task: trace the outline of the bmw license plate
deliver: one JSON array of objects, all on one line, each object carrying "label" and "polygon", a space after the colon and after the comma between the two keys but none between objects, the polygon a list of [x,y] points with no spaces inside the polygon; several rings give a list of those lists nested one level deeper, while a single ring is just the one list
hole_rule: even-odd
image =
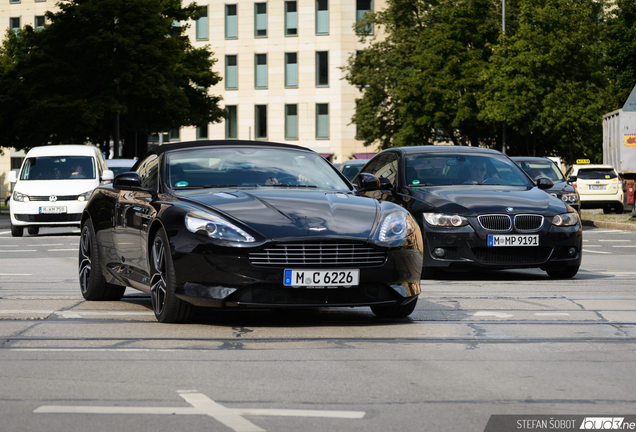
[{"label": "bmw license plate", "polygon": [[539,246],[539,235],[488,235],[488,247],[507,246]]},{"label": "bmw license plate", "polygon": [[340,287],[357,286],[359,283],[359,269],[341,269],[337,270],[284,270],[284,286],[298,287],[302,286],[313,287]]},{"label": "bmw license plate", "polygon": [[39,213],[42,214],[60,214],[68,212],[66,207],[39,207]]}]

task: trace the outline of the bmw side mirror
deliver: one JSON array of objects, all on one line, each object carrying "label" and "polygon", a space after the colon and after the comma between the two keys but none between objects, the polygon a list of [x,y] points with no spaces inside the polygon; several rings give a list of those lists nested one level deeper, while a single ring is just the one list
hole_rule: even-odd
[{"label": "bmw side mirror", "polygon": [[358,191],[365,191],[380,190],[380,180],[372,174],[368,173],[360,173],[355,177],[356,184]]},{"label": "bmw side mirror", "polygon": [[139,190],[143,189],[141,186],[141,178],[137,172],[125,172],[115,176],[113,182],[113,188],[121,190]]},{"label": "bmw side mirror", "polygon": [[571,176],[567,179],[568,184],[569,183],[573,183],[577,181],[577,176],[575,175],[573,175]]},{"label": "bmw side mirror", "polygon": [[540,189],[545,190],[552,188],[554,184],[551,179],[545,178],[538,178],[536,182],[537,185]]}]

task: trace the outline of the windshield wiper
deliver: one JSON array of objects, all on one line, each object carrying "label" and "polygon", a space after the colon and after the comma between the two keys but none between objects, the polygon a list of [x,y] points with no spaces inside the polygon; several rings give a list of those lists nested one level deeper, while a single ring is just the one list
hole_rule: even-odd
[{"label": "windshield wiper", "polygon": [[318,186],[312,185],[300,185],[282,184],[273,184],[269,185],[257,185],[260,187],[278,187],[297,188],[318,188]]},{"label": "windshield wiper", "polygon": [[236,185],[203,185],[201,186],[180,186],[174,187],[171,189],[176,190],[182,190],[195,189],[216,188],[220,188],[239,187]]}]

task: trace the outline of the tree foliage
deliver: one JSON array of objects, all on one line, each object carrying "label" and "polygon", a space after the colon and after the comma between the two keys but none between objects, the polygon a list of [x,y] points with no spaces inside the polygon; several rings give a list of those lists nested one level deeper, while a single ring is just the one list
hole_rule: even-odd
[{"label": "tree foliage", "polygon": [[613,108],[617,109],[622,107],[636,84],[636,0],[616,0],[614,6],[608,9],[608,14],[604,39],[606,50],[607,75],[610,83],[610,93],[613,97]]},{"label": "tree foliage", "polygon": [[16,33],[8,31],[0,52],[0,135],[3,145],[21,149],[49,143],[80,142],[107,143],[115,134],[115,123],[118,119],[127,155],[131,156],[144,150],[148,133],[188,125],[196,125],[219,121],[224,115],[218,104],[220,98],[209,94],[208,90],[220,80],[219,75],[211,69],[216,61],[207,47],[194,49],[185,33],[187,26],[174,24],[198,18],[199,10],[195,3],[183,8],[180,0],[68,0],[59,3],[59,12],[47,14],[48,25],[37,31],[28,25]]}]

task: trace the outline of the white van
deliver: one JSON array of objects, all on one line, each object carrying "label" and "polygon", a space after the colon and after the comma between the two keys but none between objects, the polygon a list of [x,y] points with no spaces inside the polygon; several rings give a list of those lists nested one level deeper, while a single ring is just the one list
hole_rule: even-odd
[{"label": "white van", "polygon": [[87,201],[94,189],[101,184],[106,184],[112,181],[114,177],[113,172],[109,170],[100,151],[92,145],[51,145],[33,148],[27,154],[18,175],[13,172],[9,172],[9,182],[14,183],[10,204],[11,233],[15,237],[21,237],[26,226],[29,234],[37,235],[41,226],[80,226],[81,216]]}]

